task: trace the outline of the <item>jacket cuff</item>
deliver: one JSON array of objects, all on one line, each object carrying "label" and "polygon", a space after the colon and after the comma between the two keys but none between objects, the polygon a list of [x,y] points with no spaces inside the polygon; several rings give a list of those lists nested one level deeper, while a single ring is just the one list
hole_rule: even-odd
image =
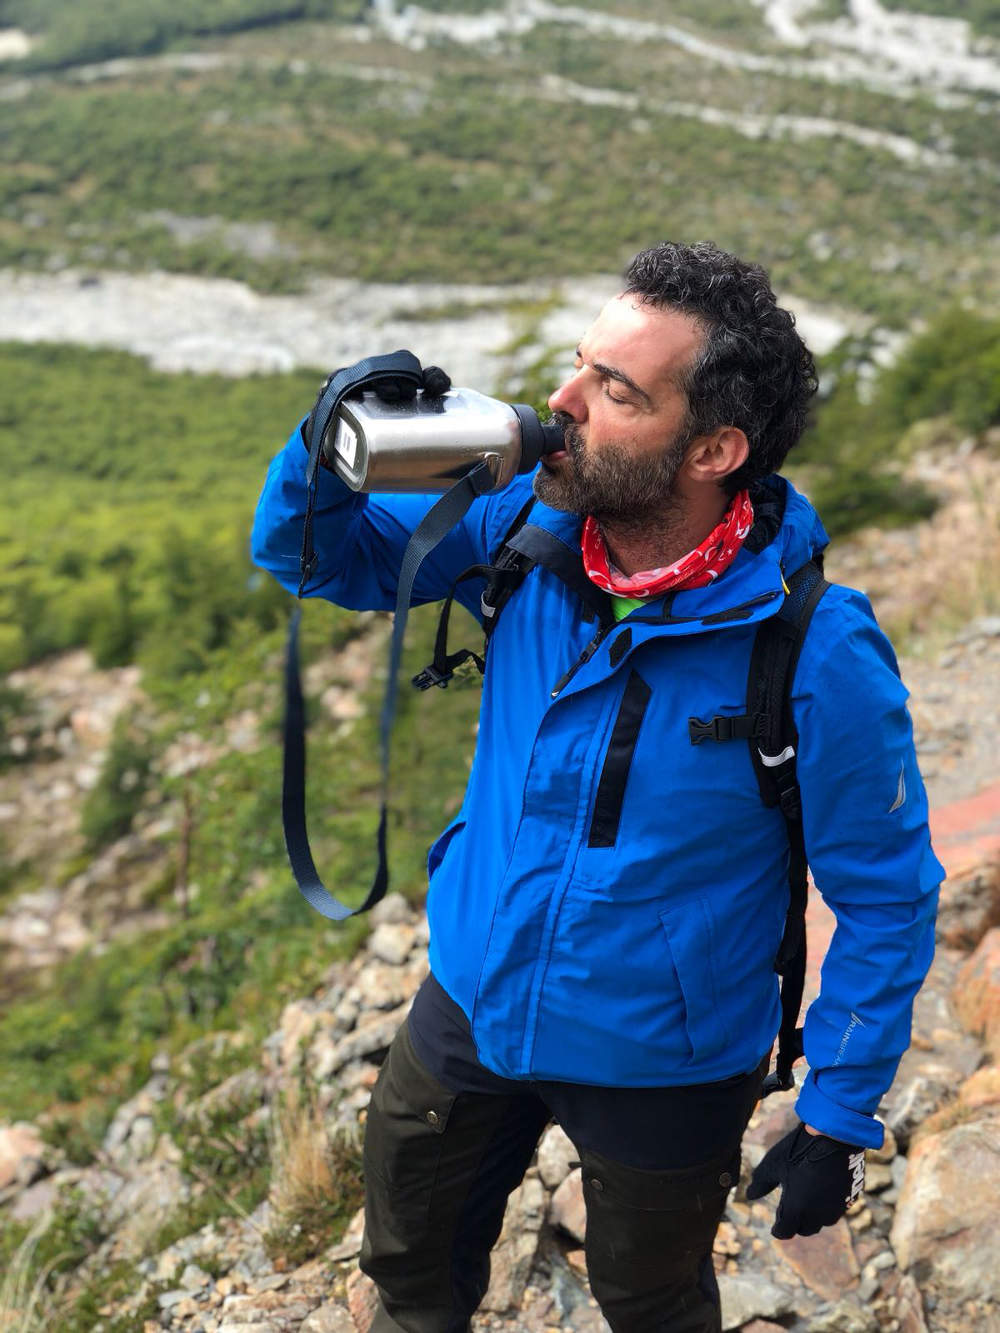
[{"label": "jacket cuff", "polygon": [[874,1149],[881,1148],[884,1137],[884,1127],[874,1116],[844,1107],[830,1099],[817,1087],[815,1071],[810,1071],[795,1104],[796,1113],[802,1121],[820,1132],[850,1145]]}]

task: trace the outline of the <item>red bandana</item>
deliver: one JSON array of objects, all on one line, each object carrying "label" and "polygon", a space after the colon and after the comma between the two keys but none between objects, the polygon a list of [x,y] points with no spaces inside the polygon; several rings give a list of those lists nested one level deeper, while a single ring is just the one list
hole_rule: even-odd
[{"label": "red bandana", "polygon": [[719,524],[701,544],[671,565],[626,576],[611,565],[603,535],[596,520],[589,516],[584,521],[581,540],[583,559],[587,575],[597,586],[610,593],[631,598],[646,598],[660,595],[668,591],[679,591],[707,586],[722,574],[734,560],[752,526],[754,514],[748,490],[737,493]]}]

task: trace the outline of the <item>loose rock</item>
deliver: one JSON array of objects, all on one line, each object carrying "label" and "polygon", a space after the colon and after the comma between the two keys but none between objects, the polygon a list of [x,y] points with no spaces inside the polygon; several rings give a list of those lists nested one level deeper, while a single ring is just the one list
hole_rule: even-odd
[{"label": "loose rock", "polygon": [[485,1311],[503,1312],[520,1308],[538,1246],[538,1239],[545,1213],[545,1191],[536,1174],[529,1173],[519,1188],[512,1193],[508,1201],[502,1232],[493,1253],[490,1285],[481,1307]]},{"label": "loose rock", "polygon": [[737,1275],[721,1274],[718,1278],[722,1307],[722,1324],[724,1330],[737,1329],[757,1317],[769,1318],[790,1313],[794,1308],[794,1300],[791,1292],[757,1273],[742,1273]]},{"label": "loose rock", "polygon": [[580,1168],[575,1168],[555,1192],[550,1203],[549,1216],[551,1223],[563,1230],[580,1243],[585,1240],[586,1213]]},{"label": "loose rock", "polygon": [[579,1155],[574,1145],[561,1126],[553,1124],[545,1132],[539,1144],[537,1159],[538,1172],[544,1184],[550,1189],[555,1190],[569,1174],[572,1168],[571,1163],[578,1162]]},{"label": "loose rock", "polygon": [[974,952],[958,973],[953,994],[953,1001],[957,1015],[969,1031],[982,1038],[996,1060],[1000,1060],[1000,926],[988,931]]},{"label": "loose rock", "polygon": [[40,1133],[36,1127],[26,1122],[19,1122],[13,1125],[0,1127],[0,1191],[13,1187],[22,1188],[30,1184],[45,1172],[45,1145]]},{"label": "loose rock", "polygon": [[1000,1270],[996,1262],[997,1224],[997,1200],[1000,1195],[1000,1119],[987,1117],[919,1138],[911,1154],[890,1237],[902,1270],[910,1270],[919,1282],[928,1278],[957,1297],[1000,1299]]}]

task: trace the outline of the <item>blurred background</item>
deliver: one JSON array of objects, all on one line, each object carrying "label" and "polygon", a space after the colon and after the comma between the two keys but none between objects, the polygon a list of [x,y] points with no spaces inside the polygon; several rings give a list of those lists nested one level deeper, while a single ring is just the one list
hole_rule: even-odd
[{"label": "blurred background", "polygon": [[[828,572],[869,592],[913,679],[922,757],[935,800],[963,799],[995,779],[986,682],[997,662],[1000,438],[1000,135],[1000,9],[996,0],[514,0],[429,0],[420,7],[375,0],[0,0],[0,1007],[0,1121],[36,1122],[50,1149],[92,1164],[115,1110],[148,1076],[150,1061],[224,1030],[252,1043],[358,945],[366,926],[329,927],[302,904],[286,869],[280,826],[279,667],[291,598],[248,563],[248,529],[267,463],[308,409],[325,372],[370,353],[408,347],[462,384],[541,405],[631,254],[660,239],[709,240],[765,265],[818,358],[822,383],[813,424],[786,469],[819,507],[834,540]],[[387,618],[309,604],[304,625],[311,705],[310,800],[317,862],[337,893],[360,900],[373,868],[377,704],[383,680]],[[423,893],[425,848],[459,803],[474,738],[478,691],[469,687],[401,699],[393,775],[393,883],[416,904]],[[77,1218],[52,1246],[48,1289],[99,1243]],[[266,1189],[266,1170],[244,1149],[231,1194],[250,1208]],[[421,666],[434,624],[416,614],[411,659]],[[28,1225],[0,1223],[10,1253]]]}]

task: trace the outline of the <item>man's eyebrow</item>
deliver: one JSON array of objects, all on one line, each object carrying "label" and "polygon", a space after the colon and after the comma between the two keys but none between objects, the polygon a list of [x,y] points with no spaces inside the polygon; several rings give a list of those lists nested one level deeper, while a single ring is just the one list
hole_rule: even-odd
[{"label": "man's eyebrow", "polygon": [[[624,385],[639,397],[648,405],[652,405],[652,400],[649,394],[645,391],[620,369],[602,363],[591,362],[591,368],[601,375],[611,379]],[[577,347],[576,356],[583,360],[581,349]]]}]

